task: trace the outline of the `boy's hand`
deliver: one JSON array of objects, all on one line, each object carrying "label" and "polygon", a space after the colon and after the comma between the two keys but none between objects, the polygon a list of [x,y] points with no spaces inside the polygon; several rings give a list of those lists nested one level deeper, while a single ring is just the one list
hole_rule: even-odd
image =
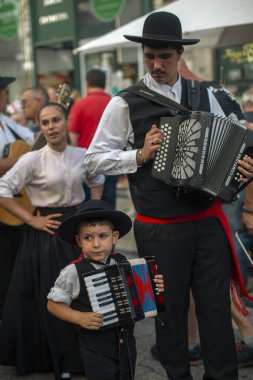
[{"label": "boy's hand", "polygon": [[81,311],[80,316],[78,323],[82,328],[85,328],[91,330],[98,330],[101,326],[102,328],[103,316],[103,315],[98,313],[90,312],[82,312]]},{"label": "boy's hand", "polygon": [[154,281],[156,285],[157,290],[160,292],[164,292],[164,282],[163,275],[159,274],[157,275],[155,275],[154,280]]}]

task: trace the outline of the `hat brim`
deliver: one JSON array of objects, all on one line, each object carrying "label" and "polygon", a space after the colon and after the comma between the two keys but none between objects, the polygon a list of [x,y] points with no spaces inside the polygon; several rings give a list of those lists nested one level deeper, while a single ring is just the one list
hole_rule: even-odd
[{"label": "hat brim", "polygon": [[97,219],[108,220],[113,224],[116,231],[119,231],[119,236],[120,238],[127,234],[131,230],[132,226],[132,221],[129,216],[122,212],[114,210],[110,211],[106,210],[95,210],[91,211],[86,211],[82,213],[72,216],[63,221],[58,230],[59,236],[64,240],[68,242],[73,244],[77,244],[75,237],[77,233],[77,229],[80,222],[93,219]]},{"label": "hat brim", "polygon": [[0,90],[5,89],[8,85],[16,80],[16,78],[14,77],[3,77],[1,78],[0,76]]},{"label": "hat brim", "polygon": [[150,44],[154,45],[156,44],[160,45],[164,45],[164,46],[172,44],[185,45],[191,45],[196,44],[201,40],[199,39],[188,39],[174,40],[170,40],[164,39],[143,37],[141,36],[124,35],[125,38],[129,40],[134,42],[146,44],[146,45]]}]

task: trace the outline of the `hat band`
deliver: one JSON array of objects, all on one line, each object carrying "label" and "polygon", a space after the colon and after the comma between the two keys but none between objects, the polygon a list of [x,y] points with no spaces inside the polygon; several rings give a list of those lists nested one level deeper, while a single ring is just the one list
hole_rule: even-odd
[{"label": "hat band", "polygon": [[147,34],[143,34],[142,37],[144,39],[154,39],[168,41],[175,41],[173,40],[177,41],[182,39],[182,37],[180,36],[170,35],[172,36],[168,35],[159,35]]}]

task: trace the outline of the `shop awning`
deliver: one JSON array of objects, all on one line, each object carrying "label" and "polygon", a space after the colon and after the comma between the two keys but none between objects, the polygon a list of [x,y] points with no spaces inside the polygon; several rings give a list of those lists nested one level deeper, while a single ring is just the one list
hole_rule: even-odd
[{"label": "shop awning", "polygon": [[[181,20],[184,38],[201,38],[200,44],[208,46],[216,46],[222,34],[227,27],[241,26],[253,23],[252,15],[253,13],[253,0],[178,0],[157,10],[158,11],[167,11],[176,14]],[[147,15],[145,15],[115,30],[84,44],[72,52],[75,54],[80,52],[89,53],[112,50],[121,47],[128,47],[140,45],[129,41],[123,37],[124,34],[135,35],[141,35],[144,21]]]}]

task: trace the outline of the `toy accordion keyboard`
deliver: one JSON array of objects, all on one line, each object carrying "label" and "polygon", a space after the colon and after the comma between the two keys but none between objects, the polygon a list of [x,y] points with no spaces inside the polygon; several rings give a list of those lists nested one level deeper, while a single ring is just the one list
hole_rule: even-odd
[{"label": "toy accordion keyboard", "polygon": [[136,259],[118,263],[84,274],[83,278],[87,291],[91,305],[92,311],[103,314],[103,326],[100,328],[110,328],[118,326],[124,326],[147,317],[153,317],[157,315],[157,312],[164,309],[164,301],[163,294],[156,289],[153,279],[157,272],[157,268],[153,256],[144,258]]},{"label": "toy accordion keyboard", "polygon": [[242,159],[244,155],[253,156],[253,132],[232,119],[214,116],[210,113],[196,111],[183,116],[165,117],[161,118],[160,127],[164,134],[164,142],[153,160],[152,173],[153,177],[160,179],[169,185],[174,186],[179,188],[200,190],[219,198],[225,202],[231,202],[234,198],[239,188],[241,175],[237,169],[237,163],[238,159]]}]

